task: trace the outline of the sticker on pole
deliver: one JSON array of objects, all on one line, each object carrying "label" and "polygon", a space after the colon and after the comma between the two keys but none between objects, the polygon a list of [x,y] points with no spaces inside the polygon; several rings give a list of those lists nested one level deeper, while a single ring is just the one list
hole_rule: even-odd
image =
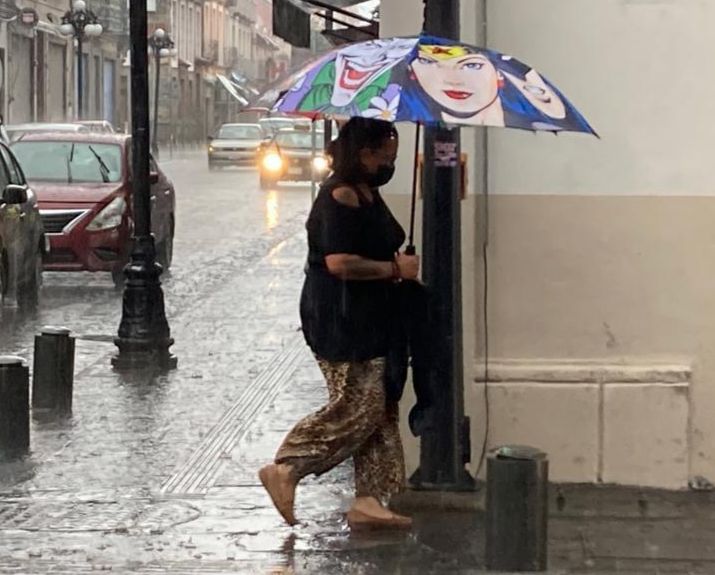
[{"label": "sticker on pole", "polygon": [[455,142],[435,142],[434,147],[434,163],[435,167],[455,168],[458,164],[458,144]]}]

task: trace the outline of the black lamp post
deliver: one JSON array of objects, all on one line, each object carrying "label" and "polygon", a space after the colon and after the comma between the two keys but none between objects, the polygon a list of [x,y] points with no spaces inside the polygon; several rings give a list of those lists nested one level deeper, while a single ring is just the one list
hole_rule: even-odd
[{"label": "black lamp post", "polygon": [[[446,490],[469,490],[474,488],[475,482],[464,467],[470,459],[469,421],[464,412],[464,388],[463,384],[460,201],[460,137],[458,129],[430,126],[425,129],[423,185],[423,277],[431,289],[435,302],[435,317],[433,327],[437,344],[434,351],[436,364],[433,373],[433,388],[441,390],[435,397],[433,428],[423,434],[421,438],[420,467],[411,479],[412,484],[423,489]],[[425,32],[450,38],[459,38],[459,0],[425,0]]]},{"label": "black lamp post", "polygon": [[82,60],[83,52],[83,42],[85,37],[97,37],[101,35],[103,31],[103,26],[99,24],[97,16],[90,10],[87,7],[85,0],[75,0],[72,5],[72,9],[66,12],[62,18],[62,22],[59,28],[60,32],[64,35],[74,37],[77,41],[77,119],[81,120],[83,117],[83,64]]},{"label": "black lamp post", "polygon": [[163,293],[160,280],[162,268],[156,261],[155,243],[151,231],[149,108],[147,17],[147,0],[130,0],[131,79],[132,119],[132,156],[134,235],[130,261],[124,271],[127,280],[124,288],[122,316],[115,344],[118,348],[118,353],[111,361],[116,370],[128,370],[140,368],[171,369],[176,367],[177,359],[168,351],[173,342],[165,313]]},{"label": "black lamp post", "polygon": [[153,53],[155,61],[155,85],[154,110],[152,136],[152,152],[155,158],[158,158],[159,151],[158,142],[158,118],[160,78],[161,58],[170,56],[175,53],[174,42],[163,28],[157,28],[149,38],[148,43]]}]

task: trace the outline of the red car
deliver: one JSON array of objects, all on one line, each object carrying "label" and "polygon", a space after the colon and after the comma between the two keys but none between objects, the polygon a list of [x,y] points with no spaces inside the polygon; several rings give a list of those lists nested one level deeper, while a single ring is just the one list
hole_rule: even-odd
[{"label": "red car", "polygon": [[[110,271],[116,284],[124,284],[122,270],[129,258],[133,228],[131,170],[131,137],[123,134],[73,133],[42,133],[26,135],[12,145],[12,149],[37,196],[44,229],[50,240],[50,252],[45,258],[44,269],[51,271]],[[175,222],[175,195],[173,185],[151,159],[152,228],[157,248],[157,258],[166,271],[171,265]]]}]

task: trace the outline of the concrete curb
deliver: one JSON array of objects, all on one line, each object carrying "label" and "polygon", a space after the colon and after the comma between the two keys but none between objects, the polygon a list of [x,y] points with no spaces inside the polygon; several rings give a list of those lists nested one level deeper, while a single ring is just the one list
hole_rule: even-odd
[{"label": "concrete curb", "polygon": [[485,511],[485,500],[486,490],[480,486],[476,491],[466,492],[442,492],[417,490],[411,489],[393,498],[391,504],[397,511],[412,512],[429,510],[446,511],[479,512]]}]

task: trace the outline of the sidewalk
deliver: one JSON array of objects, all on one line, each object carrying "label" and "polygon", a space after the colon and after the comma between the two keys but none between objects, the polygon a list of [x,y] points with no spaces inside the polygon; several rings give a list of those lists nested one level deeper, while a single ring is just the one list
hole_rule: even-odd
[{"label": "sidewalk", "polygon": [[[322,404],[326,396],[321,376],[298,331],[297,302],[304,258],[304,238],[298,221],[281,230],[267,256],[255,263],[239,260],[210,280],[216,283],[210,298],[194,302],[189,295],[177,301],[173,326],[180,369],[157,378],[145,373],[126,378],[110,372],[108,357],[115,351],[109,342],[79,340],[74,415],[70,421],[33,421],[32,454],[25,462],[0,464],[0,573],[71,574],[100,572],[150,574],[252,573],[377,574],[482,573],[484,534],[479,492],[456,499],[463,510],[430,509],[413,496],[404,503],[414,512],[415,526],[411,533],[350,534],[342,516],[352,491],[349,463],[318,479],[310,478],[299,488],[296,513],[306,523],[293,529],[283,524],[256,479],[256,470],[272,456],[283,436],[299,418]],[[564,486],[551,494],[550,573],[715,573],[715,493],[671,493],[604,487]]]}]

